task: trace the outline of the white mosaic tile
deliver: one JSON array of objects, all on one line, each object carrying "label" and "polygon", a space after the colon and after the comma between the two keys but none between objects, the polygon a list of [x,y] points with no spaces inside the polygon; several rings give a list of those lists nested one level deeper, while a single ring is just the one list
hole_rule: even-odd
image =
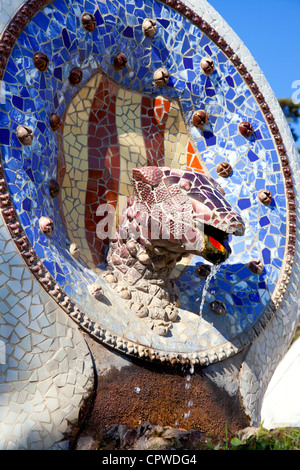
[{"label": "white mosaic tile", "polygon": [[[1,253],[0,273],[11,268],[14,278],[22,274],[18,281],[9,281],[1,290],[1,312],[0,341],[10,346],[6,348],[6,364],[1,364],[0,387],[0,449],[41,449],[50,448],[63,438],[68,426],[67,420],[73,422],[77,420],[80,407],[89,389],[93,387],[93,368],[89,352],[82,337],[73,323],[43,290],[27,270],[21,257],[13,251],[9,254],[8,247],[14,251],[14,246],[6,243],[5,262],[3,253]],[[10,237],[0,218],[1,226],[0,235],[3,242]],[[25,293],[22,289],[25,284]]]}]

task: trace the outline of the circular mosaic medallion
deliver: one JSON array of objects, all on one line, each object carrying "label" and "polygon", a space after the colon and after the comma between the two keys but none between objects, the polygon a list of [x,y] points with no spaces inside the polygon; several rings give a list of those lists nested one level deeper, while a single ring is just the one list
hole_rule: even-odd
[{"label": "circular mosaic medallion", "polygon": [[[172,363],[189,362],[207,365],[233,355],[248,345],[265,327],[281,302],[288,283],[294,253],[296,221],[292,176],[284,144],[267,102],[238,56],[214,29],[180,1],[158,0],[98,2],[94,0],[58,0],[51,2],[29,0],[24,4],[3,33],[0,44],[1,60],[0,74],[5,87],[5,99],[0,105],[1,139],[1,166],[0,207],[12,237],[30,270],[73,320],[96,339],[120,351],[147,359]],[[206,187],[205,205],[213,212],[221,201],[242,218],[244,235],[234,230],[227,230],[231,254],[216,266],[195,253],[190,253],[177,262],[169,278],[178,293],[177,306],[178,312],[170,328],[165,329],[168,318],[161,318],[161,328],[156,328],[154,320],[136,314],[124,291],[116,289],[107,278],[107,256],[111,240],[99,237],[99,227],[104,214],[98,209],[106,204],[118,215],[134,193],[133,168],[161,168],[176,198],[176,184],[185,195],[191,196],[190,185],[175,178],[181,175],[196,174],[199,181],[217,188],[218,196]],[[156,187],[161,181],[149,183],[144,172],[140,181]],[[209,237],[218,251],[218,243],[210,232]],[[129,267],[129,253],[123,256],[124,263]],[[194,196],[202,201],[204,188]]]}]

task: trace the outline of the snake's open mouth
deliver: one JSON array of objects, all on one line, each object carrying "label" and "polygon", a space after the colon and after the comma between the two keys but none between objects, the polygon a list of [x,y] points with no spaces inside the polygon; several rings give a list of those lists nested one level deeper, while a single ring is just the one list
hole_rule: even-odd
[{"label": "snake's open mouth", "polygon": [[229,235],[226,232],[205,224],[204,229],[204,248],[202,252],[201,251],[201,256],[214,264],[219,264],[225,261],[229,257],[231,253],[231,249],[228,240]]}]

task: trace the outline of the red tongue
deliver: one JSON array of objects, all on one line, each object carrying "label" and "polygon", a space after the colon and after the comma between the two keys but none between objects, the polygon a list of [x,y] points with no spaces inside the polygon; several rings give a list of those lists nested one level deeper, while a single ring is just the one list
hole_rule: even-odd
[{"label": "red tongue", "polygon": [[209,240],[212,245],[218,250],[220,251],[224,251],[225,247],[219,242],[213,238],[214,237],[209,236]]}]

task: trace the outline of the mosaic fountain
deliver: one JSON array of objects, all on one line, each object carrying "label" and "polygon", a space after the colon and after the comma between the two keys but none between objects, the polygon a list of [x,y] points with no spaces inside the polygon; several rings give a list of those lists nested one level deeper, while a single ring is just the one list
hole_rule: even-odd
[{"label": "mosaic fountain", "polygon": [[[0,47],[0,76],[2,85],[0,111],[1,163],[0,203],[1,243],[1,312],[0,335],[2,350],[0,393],[0,449],[66,448],[69,444],[63,438],[69,423],[77,423],[80,410],[90,408],[88,397],[97,395],[94,403],[104,409],[97,426],[134,415],[174,425],[187,396],[175,401],[183,382],[182,369],[193,369],[193,417],[183,425],[212,432],[217,421],[235,428],[259,423],[263,396],[273,372],[289,346],[297,324],[298,249],[297,236],[297,189],[293,183],[299,171],[295,145],[273,92],[245,46],[206,1],[148,0],[122,0],[108,1],[30,0],[9,5],[0,1],[0,12],[4,11]],[[141,383],[155,395],[155,404],[146,400]],[[108,237],[106,227],[112,223],[118,229]],[[167,418],[168,398],[176,404]],[[149,236],[150,226],[156,228],[156,237]],[[206,411],[212,424],[207,429]]]}]

